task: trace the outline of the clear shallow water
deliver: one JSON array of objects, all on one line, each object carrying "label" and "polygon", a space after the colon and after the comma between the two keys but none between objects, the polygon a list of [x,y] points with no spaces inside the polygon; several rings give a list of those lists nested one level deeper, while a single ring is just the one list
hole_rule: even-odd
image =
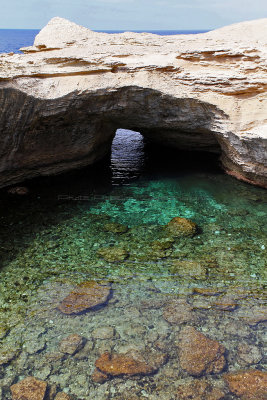
[{"label": "clear shallow water", "polygon": [[[25,47],[33,45],[35,37],[39,32],[39,30],[15,29],[0,29],[0,53],[19,52],[20,47]],[[201,33],[205,31],[147,31],[155,34],[162,35],[190,34],[197,33]],[[121,33],[126,31],[100,31],[100,30],[96,32],[104,32],[112,34],[113,33]],[[134,31],[137,32],[145,32],[143,31]]]},{"label": "clear shallow water", "polygon": [[[1,190],[1,248],[0,317],[1,321],[0,382],[4,399],[10,400],[10,386],[25,377],[34,376],[80,399],[190,399],[190,391],[204,399],[239,399],[223,380],[224,373],[255,369],[261,372],[266,366],[263,356],[266,349],[265,309],[266,293],[266,191],[237,181],[223,173],[215,156],[204,154],[178,152],[145,144],[139,134],[121,130],[114,140],[111,157],[93,167],[55,177],[39,179],[26,183],[30,194],[18,197]],[[111,285],[112,295],[103,306],[77,315],[64,315],[58,308],[60,302],[78,283],[93,280]],[[126,357],[128,361],[145,359],[150,368],[156,364],[155,370],[131,376],[124,371],[118,376],[108,375],[100,384],[95,376],[95,363],[105,352]],[[224,347],[222,367],[209,371],[202,366],[201,360],[206,359],[207,365],[214,365],[207,352],[202,346],[203,336],[195,337],[188,326]],[[192,219],[199,228],[193,237],[174,237],[163,227],[175,216]],[[74,354],[65,353],[59,343],[70,334],[80,334],[84,339],[85,347]],[[188,340],[190,347],[200,348],[200,352],[192,362],[190,350],[184,354],[178,343]],[[192,371],[191,364],[197,364],[200,372]],[[128,365],[126,361],[119,359],[118,364]]]}]

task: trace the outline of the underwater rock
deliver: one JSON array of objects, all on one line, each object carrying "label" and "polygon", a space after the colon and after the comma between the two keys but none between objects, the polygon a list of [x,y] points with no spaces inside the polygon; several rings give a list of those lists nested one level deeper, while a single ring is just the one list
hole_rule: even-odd
[{"label": "underwater rock", "polygon": [[104,247],[99,249],[98,249],[97,253],[100,257],[104,258],[105,261],[110,262],[118,262],[123,261],[127,258],[129,254],[125,249],[117,247]]},{"label": "underwater rock", "polygon": [[188,219],[179,217],[174,217],[165,227],[166,231],[172,236],[177,237],[191,237],[195,234],[197,229],[197,225],[195,223]]},{"label": "underwater rock", "polygon": [[27,377],[21,381],[11,386],[12,400],[42,400],[44,399],[47,387],[47,383],[38,379],[34,377]]},{"label": "underwater rock", "polygon": [[178,339],[179,339],[177,345],[179,349],[179,355],[181,367],[191,375],[198,376],[205,374],[218,373],[222,372],[225,366],[226,361],[224,356],[225,350],[224,346],[215,340],[209,338],[191,326],[187,326],[181,329]]},{"label": "underwater rock", "polygon": [[70,400],[72,399],[71,396],[66,393],[62,392],[59,392],[56,396],[54,400]]},{"label": "underwater rock", "polygon": [[163,311],[163,316],[165,320],[171,324],[180,324],[186,322],[192,322],[195,318],[192,307],[188,304],[186,300],[182,299],[173,299],[166,305]]},{"label": "underwater rock", "polygon": [[157,352],[152,352],[149,354],[142,354],[134,351],[124,354],[110,353],[106,352],[99,357],[95,362],[95,366],[102,372],[113,377],[116,376],[121,376],[148,375],[156,371],[166,362],[167,358],[166,354]]},{"label": "underwater rock", "polygon": [[14,359],[17,355],[18,352],[15,350],[10,349],[6,348],[2,348],[1,350],[0,348],[0,366],[1,366],[8,363]]},{"label": "underwater rock", "polygon": [[236,313],[236,317],[241,320],[245,323],[249,325],[254,326],[261,322],[263,322],[267,321],[267,309],[265,306],[261,306],[255,305],[256,306],[247,307],[243,307],[239,309]]},{"label": "underwater rock", "polygon": [[173,246],[174,240],[169,238],[165,238],[157,240],[156,240],[151,243],[151,248],[156,251],[162,251],[170,249]]},{"label": "underwater rock", "polygon": [[101,383],[99,384],[106,382],[109,378],[110,377],[106,374],[102,372],[98,369],[96,368],[93,373],[91,379],[92,377],[92,380],[96,383]]},{"label": "underwater rock", "polygon": [[127,232],[129,228],[126,226],[118,223],[112,222],[108,222],[110,223],[106,223],[103,228],[104,230],[105,231],[113,233],[117,233],[120,234],[125,233]]},{"label": "underwater rock", "polygon": [[195,261],[181,260],[173,260],[170,270],[171,274],[182,276],[180,277],[191,279],[189,278],[200,279],[205,279],[206,275],[207,272],[205,267],[199,262]]},{"label": "underwater rock", "polygon": [[70,292],[68,296],[63,299],[59,305],[58,308],[62,313],[67,314],[76,314],[96,307],[97,306],[104,305],[107,301],[110,294],[111,290],[110,286],[106,284],[100,284],[95,281],[87,281],[77,286],[74,290]]},{"label": "underwater rock", "polygon": [[105,326],[107,327],[99,327],[93,330],[92,335],[91,333],[92,338],[97,339],[110,339],[114,337],[115,332],[114,328],[110,326]]},{"label": "underwater rock", "polygon": [[223,378],[228,385],[231,392],[241,398],[241,400],[266,400],[267,396],[267,372],[262,371],[258,370],[247,370],[224,374]]},{"label": "underwater rock", "polygon": [[81,350],[85,343],[85,341],[83,337],[77,334],[72,334],[67,337],[63,339],[60,343],[59,350],[63,353],[72,355]]},{"label": "underwater rock", "polygon": [[238,305],[232,295],[224,295],[222,296],[218,297],[212,304],[213,307],[219,310],[226,311],[231,311],[235,310],[238,306]]},{"label": "underwater rock", "polygon": [[208,381],[204,380],[196,380],[179,385],[176,394],[176,399],[179,400],[220,400],[225,397],[225,393],[221,389],[214,387],[212,383]]},{"label": "underwater rock", "polygon": [[237,355],[238,361],[240,365],[247,365],[256,364],[260,362],[262,358],[262,355],[259,348],[258,347],[254,345],[250,345],[249,343],[245,342],[241,342],[238,346],[237,351],[238,351]]}]

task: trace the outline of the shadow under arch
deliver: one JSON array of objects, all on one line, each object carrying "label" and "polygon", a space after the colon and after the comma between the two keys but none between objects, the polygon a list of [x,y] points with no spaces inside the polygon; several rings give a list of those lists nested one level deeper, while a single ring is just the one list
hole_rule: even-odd
[{"label": "shadow under arch", "polygon": [[51,175],[92,164],[105,156],[110,151],[113,139],[118,128],[127,129],[139,132],[146,138],[154,142],[186,150],[208,151],[220,153],[220,146],[217,140],[221,127],[221,122],[228,117],[215,106],[192,98],[177,98],[152,89],[133,86],[121,88],[70,93],[58,99],[38,99],[16,89],[4,88],[0,91],[0,99],[4,100],[9,111],[8,116],[4,108],[0,114],[0,122],[3,121],[0,132],[0,170],[1,174],[0,187],[15,183],[41,175]]}]

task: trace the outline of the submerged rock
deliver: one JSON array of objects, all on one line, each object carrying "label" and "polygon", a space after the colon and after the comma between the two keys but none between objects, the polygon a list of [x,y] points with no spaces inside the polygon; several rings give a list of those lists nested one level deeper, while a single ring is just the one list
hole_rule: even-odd
[{"label": "submerged rock", "polygon": [[225,393],[220,389],[216,387],[213,387],[212,382],[204,380],[196,380],[179,385],[176,395],[176,400],[220,400],[225,397]]},{"label": "submerged rock", "polygon": [[105,248],[100,248],[97,252],[97,253],[100,257],[104,258],[105,261],[110,262],[118,262],[123,261],[127,258],[129,254],[125,249],[117,247],[103,247]]},{"label": "submerged rock", "polygon": [[262,358],[262,355],[260,350],[257,346],[253,345],[248,344],[250,343],[245,342],[241,342],[238,346],[237,351],[238,349],[238,353],[237,355],[239,364],[247,365],[256,364],[260,362]]},{"label": "submerged rock", "polygon": [[233,373],[224,374],[223,378],[228,385],[231,392],[239,397],[243,400],[266,400],[267,396],[267,372],[256,370],[247,370],[245,371],[240,371]]},{"label": "submerged rock", "polygon": [[18,352],[19,351],[7,348],[2,348],[0,351],[0,366],[1,366],[8,363],[14,359],[17,356]]},{"label": "submerged rock", "polygon": [[167,358],[166,354],[155,352],[148,354],[141,354],[134,351],[126,354],[109,353],[107,352],[103,354],[96,360],[95,364],[98,369],[105,374],[113,377],[117,376],[121,376],[148,375],[156,371],[165,363]]},{"label": "submerged rock", "polygon": [[188,219],[179,217],[174,217],[165,227],[165,228],[170,235],[176,237],[191,237],[195,234],[197,229],[197,225],[195,223]]},{"label": "submerged rock", "polygon": [[47,383],[38,379],[34,377],[27,377],[21,381],[11,386],[12,400],[42,400],[44,399],[47,387]]},{"label": "submerged rock", "polygon": [[193,311],[193,308],[183,299],[173,299],[166,305],[163,311],[163,316],[165,320],[171,324],[180,324],[186,322],[191,322],[195,319],[195,315]]},{"label": "submerged rock", "polygon": [[126,226],[118,223],[112,222],[110,222],[105,224],[103,229],[108,232],[120,234],[125,233],[127,232],[129,228]]},{"label": "submerged rock", "polygon": [[110,294],[111,290],[110,285],[100,284],[95,281],[88,281],[79,285],[66,297],[62,300],[58,307],[61,312],[65,314],[76,314],[96,307],[102,305],[106,303]]},{"label": "submerged rock", "polygon": [[56,395],[55,400],[72,400],[71,396],[66,393],[62,392],[60,392]]},{"label": "submerged rock", "polygon": [[181,331],[178,338],[179,355],[181,367],[191,375],[196,376],[200,376],[204,374],[218,373],[222,372],[225,366],[226,362],[224,355],[225,353],[225,347],[218,342],[209,338],[191,326],[186,326]]},{"label": "submerged rock", "polygon": [[197,279],[204,279],[206,276],[207,272],[205,267],[201,263],[196,261],[182,260],[173,260],[172,265],[170,269],[171,274],[177,275],[182,277],[185,278],[192,279],[190,278]]},{"label": "submerged rock", "polygon": [[83,337],[77,334],[72,334],[67,337],[63,339],[60,343],[60,344],[59,348],[62,353],[73,355],[74,354],[82,348],[85,343],[85,341]]}]

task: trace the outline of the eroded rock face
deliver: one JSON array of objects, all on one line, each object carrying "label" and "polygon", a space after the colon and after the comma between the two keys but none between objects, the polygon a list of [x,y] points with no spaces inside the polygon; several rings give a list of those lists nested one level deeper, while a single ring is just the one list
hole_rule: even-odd
[{"label": "eroded rock face", "polygon": [[0,187],[42,174],[47,175],[91,164],[105,155],[110,148],[116,128],[136,129],[153,141],[183,149],[222,152],[222,162],[226,171],[236,177],[258,185],[267,186],[266,157],[267,127],[266,120],[267,100],[265,95],[267,83],[266,76],[266,29],[267,19],[245,22],[202,34],[195,35],[159,36],[151,34],[126,33],[113,35],[93,32],[61,18],[53,18],[37,36],[33,46],[23,49],[25,54],[1,54],[0,60]]}]

